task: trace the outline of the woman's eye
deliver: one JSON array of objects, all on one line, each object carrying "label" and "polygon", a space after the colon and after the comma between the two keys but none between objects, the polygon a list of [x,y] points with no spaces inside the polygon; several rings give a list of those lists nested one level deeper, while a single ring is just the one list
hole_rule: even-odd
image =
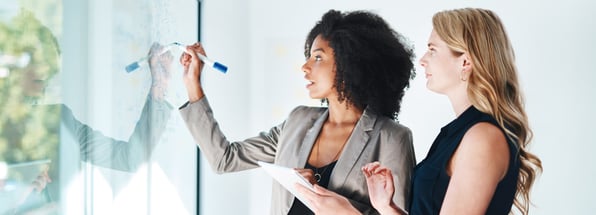
[{"label": "woman's eye", "polygon": [[428,52],[432,55],[434,55],[436,51],[436,50],[431,48],[431,49],[428,50]]},{"label": "woman's eye", "polygon": [[321,56],[314,56],[315,61],[321,61],[322,60]]}]

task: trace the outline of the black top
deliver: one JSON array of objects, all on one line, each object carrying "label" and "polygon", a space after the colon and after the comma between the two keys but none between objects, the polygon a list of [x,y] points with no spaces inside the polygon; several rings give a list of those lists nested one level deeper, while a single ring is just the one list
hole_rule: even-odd
[{"label": "black top", "polygon": [[[320,175],[320,180],[316,183],[320,186],[327,188],[330,178],[332,172],[337,162],[337,160],[327,165],[319,168],[313,166],[308,163],[306,164],[305,168],[312,169],[315,174],[315,179],[319,179],[317,175]],[[314,215],[314,213],[299,200],[295,197],[293,203],[287,215]]]},{"label": "black top", "polygon": [[[429,214],[439,214],[447,189],[451,177],[446,172],[447,165],[454,152],[459,145],[465,133],[474,125],[481,122],[488,122],[502,129],[493,117],[476,109],[472,105],[457,118],[442,128],[440,133],[433,143],[425,159],[415,167],[412,182],[412,191],[410,201],[410,215]],[[520,161],[516,144],[506,137],[509,147],[510,155],[509,166],[505,177],[499,182],[494,194],[487,209],[486,214],[508,214],[511,209],[515,195],[520,165]]]}]

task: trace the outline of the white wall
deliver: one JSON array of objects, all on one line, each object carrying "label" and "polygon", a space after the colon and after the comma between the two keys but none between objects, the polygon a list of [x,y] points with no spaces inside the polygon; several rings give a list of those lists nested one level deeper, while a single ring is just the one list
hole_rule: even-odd
[{"label": "white wall", "polygon": [[[211,59],[221,62],[229,67],[228,74],[223,74],[212,70],[203,73],[204,85],[206,94],[212,106],[217,107],[214,111],[214,116],[218,118],[223,131],[227,134],[229,139],[238,139],[252,135],[248,129],[249,121],[248,109],[250,102],[248,91],[250,84],[247,70],[250,51],[248,41],[243,37],[249,30],[248,9],[248,3],[244,1],[217,0],[219,1],[203,1],[201,14],[204,20],[201,24],[204,29],[217,29],[215,30],[201,30],[202,41],[208,55]],[[200,194],[201,201],[199,210],[201,214],[246,214],[249,207],[251,173],[247,172],[234,173],[223,175],[215,175],[203,157],[201,163]],[[226,204],[230,201],[234,204]]]},{"label": "white wall", "polygon": [[[592,122],[596,121],[596,97],[589,93],[596,91],[596,86],[591,83],[596,79],[596,73],[591,63],[595,60],[596,40],[596,4],[586,0],[558,1],[476,1],[468,0],[440,1],[317,1],[311,0],[291,1],[260,0],[255,1],[235,0],[203,0],[203,42],[209,55],[231,67],[227,75],[207,71],[204,81],[207,93],[221,126],[231,139],[241,139],[252,136],[281,122],[293,107],[300,104],[318,105],[318,101],[309,100],[300,68],[303,61],[302,48],[307,32],[328,9],[351,10],[360,9],[371,10],[383,16],[394,28],[412,41],[418,58],[423,55],[431,28],[431,17],[435,12],[445,9],[465,7],[480,7],[494,10],[503,20],[516,52],[522,87],[525,92],[527,109],[535,136],[532,151],[542,159],[545,172],[539,178],[533,188],[532,199],[535,206],[531,210],[532,214],[589,214],[596,209],[594,201],[596,170],[591,164],[596,161],[591,155],[595,151]],[[271,179],[259,170],[216,176],[207,166],[202,165],[202,214],[268,214]],[[425,88],[424,69],[417,65],[418,76],[404,98],[400,121],[413,130],[417,161],[421,161],[441,127],[453,119],[454,115],[446,98],[430,92]]]}]

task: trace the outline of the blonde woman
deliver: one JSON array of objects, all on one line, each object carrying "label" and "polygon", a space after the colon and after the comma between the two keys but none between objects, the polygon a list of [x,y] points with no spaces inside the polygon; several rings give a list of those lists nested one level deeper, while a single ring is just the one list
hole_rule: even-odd
[{"label": "blonde woman", "polygon": [[[447,95],[457,118],[442,128],[425,159],[416,166],[412,179],[411,196],[408,210],[410,214],[507,214],[511,212],[513,204],[523,214],[527,214],[529,209],[529,191],[538,172],[542,170],[541,161],[526,150],[532,134],[529,128],[517,75],[513,50],[500,19],[491,10],[466,8],[439,12],[433,16],[433,28],[428,43],[428,50],[419,62],[425,69],[428,87],[431,91]],[[377,162],[365,165],[362,169],[366,177],[372,205],[382,214],[407,214],[404,210],[396,206],[391,199],[394,191],[391,171]],[[344,204],[341,197],[318,186],[315,193],[301,189],[314,203],[334,199],[337,206]]]}]

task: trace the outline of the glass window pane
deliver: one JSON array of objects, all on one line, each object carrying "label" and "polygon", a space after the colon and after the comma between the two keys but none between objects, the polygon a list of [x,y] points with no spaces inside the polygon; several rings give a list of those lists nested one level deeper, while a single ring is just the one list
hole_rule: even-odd
[{"label": "glass window pane", "polygon": [[187,43],[196,41],[198,29],[196,2],[179,0],[171,1],[134,0],[110,1],[48,0],[6,0],[0,6],[0,119],[0,214],[33,212],[45,214],[167,214],[196,214],[196,148],[175,109],[184,102],[185,92],[181,85],[178,72],[182,70],[177,60],[181,52],[166,45],[176,41]]}]

